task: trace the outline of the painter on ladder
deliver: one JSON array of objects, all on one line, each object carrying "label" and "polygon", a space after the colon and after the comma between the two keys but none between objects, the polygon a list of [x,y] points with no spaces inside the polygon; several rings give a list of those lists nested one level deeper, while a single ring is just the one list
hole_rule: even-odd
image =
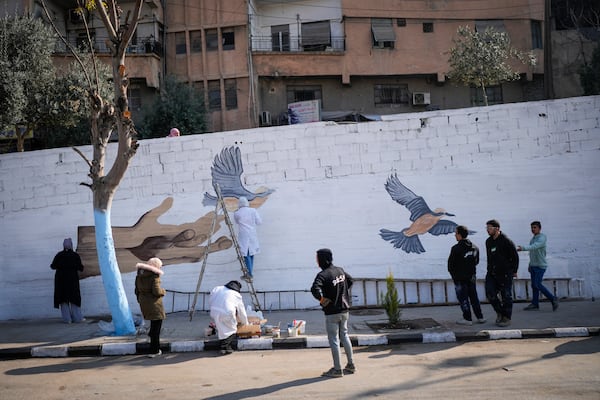
[{"label": "painter on ladder", "polygon": [[256,227],[262,224],[262,220],[256,209],[250,207],[249,203],[246,197],[240,197],[238,201],[238,209],[234,214],[234,219],[238,226],[238,241],[241,254],[243,255],[248,274],[241,277],[243,279],[249,281],[253,278],[253,269],[254,255],[258,254],[260,250]]}]

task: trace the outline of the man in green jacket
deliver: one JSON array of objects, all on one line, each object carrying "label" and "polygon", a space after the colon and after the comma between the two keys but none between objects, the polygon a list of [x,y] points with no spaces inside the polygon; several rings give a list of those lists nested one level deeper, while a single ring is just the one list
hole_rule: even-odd
[{"label": "man in green jacket", "polygon": [[530,260],[528,270],[531,276],[532,298],[531,304],[525,307],[524,310],[539,310],[539,295],[541,291],[551,302],[553,311],[559,307],[558,298],[551,293],[542,283],[544,274],[547,268],[546,253],[546,245],[547,239],[545,234],[541,233],[541,224],[538,220],[531,223],[531,231],[534,236],[531,238],[529,245],[517,246],[517,251],[529,251],[529,256]]}]

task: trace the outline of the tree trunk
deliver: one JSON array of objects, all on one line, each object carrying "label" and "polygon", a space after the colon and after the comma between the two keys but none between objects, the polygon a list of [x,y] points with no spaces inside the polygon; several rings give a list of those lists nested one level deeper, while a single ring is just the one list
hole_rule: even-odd
[{"label": "tree trunk", "polygon": [[[110,206],[107,210],[94,209],[95,231],[96,246],[103,283],[108,303],[111,312],[113,325],[115,330],[115,334],[120,336],[127,335],[134,335],[136,331],[131,313],[121,278],[120,272],[117,261],[112,233]],[[98,194],[94,193],[95,198]]]}]

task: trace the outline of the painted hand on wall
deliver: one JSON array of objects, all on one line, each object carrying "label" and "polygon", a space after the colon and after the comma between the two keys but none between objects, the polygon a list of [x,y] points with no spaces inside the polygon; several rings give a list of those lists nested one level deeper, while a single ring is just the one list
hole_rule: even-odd
[{"label": "painted hand on wall", "polygon": [[[213,252],[228,249],[233,245],[230,237],[222,236],[215,240],[207,247],[208,242],[202,246],[209,238],[215,212],[211,211],[193,222],[176,225],[158,223],[158,218],[169,210],[173,206],[173,197],[168,197],[157,207],[147,212],[131,227],[113,227],[113,236],[116,254],[121,273],[135,272],[135,263],[145,261],[152,257],[158,257],[163,261],[163,265],[168,265],[198,262],[204,255],[206,251]],[[91,226],[79,226],[78,231],[78,245],[77,249],[85,268],[80,278],[100,275],[95,239],[95,228]],[[224,217],[219,215],[215,223],[215,232],[219,230]]]}]

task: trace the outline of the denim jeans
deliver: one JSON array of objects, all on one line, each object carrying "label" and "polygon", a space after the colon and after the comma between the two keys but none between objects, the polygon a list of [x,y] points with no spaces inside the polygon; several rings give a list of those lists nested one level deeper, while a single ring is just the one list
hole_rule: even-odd
[{"label": "denim jeans", "polygon": [[353,354],[352,345],[348,333],[348,329],[347,325],[349,316],[349,311],[336,314],[326,315],[326,329],[335,369],[340,370],[342,369],[340,351],[340,340],[345,351],[348,363],[353,365]]},{"label": "denim jeans", "polygon": [[512,314],[513,301],[512,294],[512,289],[513,277],[511,274],[505,275],[495,275],[488,273],[486,276],[485,287],[487,299],[497,313],[511,320]]},{"label": "denim jeans", "polygon": [[82,322],[83,318],[80,307],[72,303],[61,303],[60,305],[61,317],[65,323],[78,322]]},{"label": "denim jeans", "polygon": [[251,278],[253,275],[253,255],[245,255],[244,258],[247,270],[248,270],[248,274],[249,274]]},{"label": "denim jeans", "polygon": [[544,295],[544,296],[550,300],[550,301],[554,301],[555,297],[542,283],[543,277],[546,270],[543,268],[531,266],[529,268],[531,279],[532,295],[532,299],[531,304],[539,307],[539,300],[540,290]]},{"label": "denim jeans", "polygon": [[471,306],[477,319],[483,319],[481,308],[477,293],[475,280],[455,281],[455,288],[457,299],[458,300],[463,314],[463,318],[468,321],[472,321]]}]

